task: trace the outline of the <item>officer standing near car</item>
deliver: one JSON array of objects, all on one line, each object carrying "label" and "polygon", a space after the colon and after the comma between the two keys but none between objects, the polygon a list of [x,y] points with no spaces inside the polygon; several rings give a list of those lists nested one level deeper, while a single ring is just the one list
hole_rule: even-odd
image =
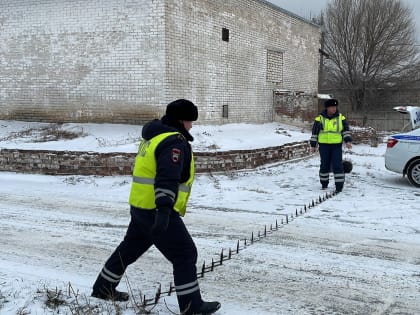
[{"label": "officer standing near car", "polygon": [[134,262],[153,245],[172,263],[175,287],[180,310],[182,314],[211,314],[217,311],[221,306],[219,302],[204,302],[201,297],[197,276],[196,264],[197,260],[197,249],[182,219],[185,213],[194,177],[194,161],[190,141],[194,140],[189,131],[192,126],[192,122],[198,119],[198,108],[190,101],[183,99],[179,99],[168,104],[165,114],[160,121],[156,119],[146,124],[142,130],[142,139],[135,162],[133,174],[133,180],[129,199],[131,218],[126,234],[123,240],[105,263],[93,286],[92,296],[107,300],[126,301],[130,298],[127,292],[121,292],[116,289],[127,267]]},{"label": "officer standing near car", "polygon": [[348,149],[352,149],[352,138],[350,132],[348,123],[344,115],[339,112],[337,108],[339,102],[335,99],[329,99],[324,103],[325,108],[315,119],[312,129],[312,134],[310,142],[312,152],[315,152],[318,144],[321,161],[319,176],[322,189],[327,189],[329,182],[329,174],[332,166],[335,182],[336,192],[341,192],[344,186],[345,176],[343,168],[342,153],[342,145],[343,141]]}]

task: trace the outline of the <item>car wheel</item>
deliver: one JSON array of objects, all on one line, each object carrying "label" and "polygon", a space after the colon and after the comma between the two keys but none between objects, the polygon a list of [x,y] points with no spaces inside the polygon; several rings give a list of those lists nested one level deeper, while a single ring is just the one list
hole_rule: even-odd
[{"label": "car wheel", "polygon": [[407,176],[411,184],[416,187],[420,187],[420,159],[418,159],[413,161],[409,164],[409,165],[407,169]]}]

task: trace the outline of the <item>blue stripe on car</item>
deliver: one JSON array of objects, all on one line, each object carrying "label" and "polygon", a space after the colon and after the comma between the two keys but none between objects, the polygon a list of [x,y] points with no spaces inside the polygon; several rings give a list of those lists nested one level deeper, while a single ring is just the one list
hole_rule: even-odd
[{"label": "blue stripe on car", "polygon": [[404,135],[394,135],[396,136],[391,136],[394,138],[398,140],[405,140],[420,141],[420,136]]}]

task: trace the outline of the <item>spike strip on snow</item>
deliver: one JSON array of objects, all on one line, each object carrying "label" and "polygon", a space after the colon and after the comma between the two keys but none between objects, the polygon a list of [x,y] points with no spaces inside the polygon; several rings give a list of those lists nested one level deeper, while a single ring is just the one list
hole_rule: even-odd
[{"label": "spike strip on snow", "polygon": [[[296,209],[295,212],[289,215],[285,214],[285,222],[282,217],[280,225],[276,219],[274,227],[272,223],[267,230],[267,226],[265,224],[263,234],[259,230],[257,236],[254,236],[254,232],[252,232],[250,240],[243,239],[243,246],[240,246],[241,240],[237,240],[236,248],[234,251],[230,247],[226,256],[222,248],[220,255],[216,261],[212,258],[211,264],[206,265],[205,261],[197,274],[197,278],[204,278],[205,273],[213,272],[216,267],[222,266],[224,261],[230,260],[233,256],[238,255],[240,251],[245,249],[249,246],[254,244],[262,240],[280,229],[281,226],[289,224],[293,219],[308,212],[308,210],[337,195],[337,192],[327,193],[323,196],[319,196],[319,198],[310,202],[307,207],[305,204],[300,210]],[[171,282],[169,285],[169,289],[165,291],[161,291],[161,285],[160,283],[154,298],[149,298],[149,299],[143,296],[142,306],[152,306],[157,304],[162,296],[169,296],[176,290]]]}]

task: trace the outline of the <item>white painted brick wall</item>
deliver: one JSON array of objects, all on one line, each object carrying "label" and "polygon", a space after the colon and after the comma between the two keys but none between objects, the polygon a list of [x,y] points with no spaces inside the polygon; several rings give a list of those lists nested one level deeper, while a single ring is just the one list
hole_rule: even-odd
[{"label": "white painted brick wall", "polygon": [[[24,120],[141,122],[160,115],[169,101],[180,97],[192,99],[200,107],[200,121],[210,123],[271,121],[273,117],[273,89],[281,88],[315,94],[317,89],[318,53],[320,32],[316,26],[290,15],[260,0],[123,0],[16,0],[12,1],[0,1],[0,119],[20,119]],[[277,84],[267,81],[267,50],[283,51],[283,82]],[[229,28],[229,42],[222,41],[222,28]],[[229,105],[229,118],[222,118],[222,105]]]}]

